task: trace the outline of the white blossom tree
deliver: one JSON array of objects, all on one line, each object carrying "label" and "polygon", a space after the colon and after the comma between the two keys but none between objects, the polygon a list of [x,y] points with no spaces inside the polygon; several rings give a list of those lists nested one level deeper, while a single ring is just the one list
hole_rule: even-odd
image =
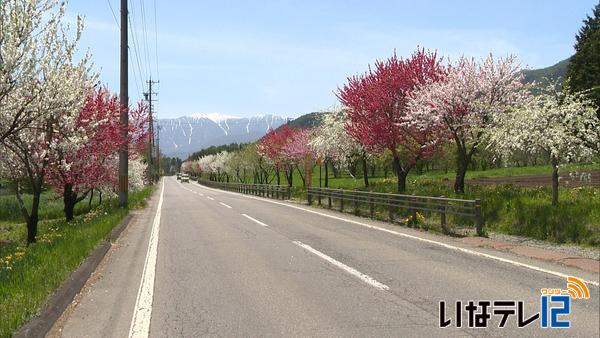
[{"label": "white blossom tree", "polygon": [[[129,190],[130,191],[134,192],[143,190],[144,186],[148,183],[147,180],[147,163],[140,158],[134,158],[128,162],[128,172],[129,176],[128,180]],[[117,169],[115,166],[115,171]]]},{"label": "white blossom tree", "polygon": [[363,166],[366,166],[366,153],[361,145],[346,132],[345,125],[348,120],[346,113],[341,107],[334,107],[331,111],[323,113],[319,127],[315,130],[314,135],[309,144],[314,150],[317,156],[325,165],[325,187],[328,187],[328,164],[336,164],[341,167],[347,167],[352,158],[357,154],[362,156]]},{"label": "white blossom tree", "polygon": [[[57,89],[61,87],[60,78],[57,73],[61,71],[61,66],[66,65],[65,60],[70,61],[75,50],[83,22],[78,18],[76,34],[74,39],[69,39],[63,25],[66,3],[55,0],[7,0],[0,2],[0,67],[0,143],[12,134],[28,127],[42,115],[51,113],[51,109],[37,109],[36,104],[46,96],[55,94],[58,90],[53,92],[54,85],[59,85]],[[55,72],[54,76],[48,76],[50,72]],[[44,84],[40,85],[40,79],[44,79]]]},{"label": "white blossom tree", "polygon": [[450,63],[446,68],[445,78],[441,81],[426,84],[413,94],[409,104],[411,112],[410,119],[406,122],[424,129],[436,125],[444,129],[457,146],[457,169],[454,190],[458,193],[464,193],[464,180],[467,169],[476,150],[484,141],[491,126],[494,116],[504,114],[523,104],[529,96],[526,85],[522,83],[522,73],[514,55],[496,60],[491,55],[481,62],[471,58],[462,57],[455,62]]},{"label": "white blossom tree", "polygon": [[[28,229],[27,241],[30,243],[36,241],[39,203],[47,168],[52,164],[53,152],[66,152],[76,150],[85,140],[77,137],[76,118],[95,77],[90,75],[89,54],[76,63],[73,59],[82,28],[82,21],[78,20],[74,33],[64,21],[65,4],[57,1],[31,0],[11,0],[1,2],[2,17],[0,41],[2,59],[6,57],[9,63],[4,67],[4,59],[0,68],[0,101],[0,155],[6,163],[2,166],[4,170],[3,175],[12,178],[17,184],[17,198]],[[23,181],[27,181],[32,188],[33,200],[31,207],[26,206],[22,199],[20,186]]]},{"label": "white blossom tree", "polygon": [[223,151],[218,153],[214,156],[214,160],[210,164],[210,170],[215,174],[218,181],[229,180],[229,176],[233,170],[229,168],[228,163],[233,154],[226,151]]},{"label": "white blossom tree", "polygon": [[510,110],[495,116],[494,127],[490,131],[489,147],[501,156],[508,158],[517,151],[546,154],[552,166],[552,205],[558,205],[559,165],[573,161],[588,160],[598,155],[597,150],[600,145],[600,125],[596,116],[596,109],[591,100],[580,94],[572,94],[557,91],[555,85],[550,85],[545,92],[532,98],[520,109]]}]

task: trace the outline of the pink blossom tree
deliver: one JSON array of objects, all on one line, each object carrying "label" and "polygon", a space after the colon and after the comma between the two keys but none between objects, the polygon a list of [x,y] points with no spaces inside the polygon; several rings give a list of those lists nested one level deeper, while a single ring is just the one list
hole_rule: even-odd
[{"label": "pink blossom tree", "polygon": [[[310,145],[312,139],[314,135],[314,129],[298,129],[291,135],[281,149],[281,155],[286,159],[289,166],[291,166],[290,175],[292,175],[294,166],[296,168],[302,180],[304,187],[310,187],[312,180],[312,171],[316,158],[316,154],[314,150]],[[303,170],[300,169],[302,165]]]},{"label": "pink blossom tree", "polygon": [[529,95],[526,87],[522,81],[522,72],[514,56],[495,60],[491,55],[479,63],[475,59],[463,57],[448,65],[443,81],[423,83],[420,89],[411,95],[409,125],[423,131],[441,128],[447,132],[457,147],[457,157],[456,162],[457,168],[454,189],[456,193],[464,193],[465,176],[473,155],[485,139],[493,123],[494,115],[502,114],[522,105]]}]

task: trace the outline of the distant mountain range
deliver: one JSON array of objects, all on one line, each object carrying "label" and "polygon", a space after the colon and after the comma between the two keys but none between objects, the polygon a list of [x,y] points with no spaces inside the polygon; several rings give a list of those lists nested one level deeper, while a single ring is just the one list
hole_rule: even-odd
[{"label": "distant mountain range", "polygon": [[255,141],[262,137],[270,128],[274,129],[287,122],[286,118],[274,115],[265,115],[249,117],[236,117],[217,114],[195,114],[188,116],[169,119],[158,119],[157,123],[160,128],[160,142],[161,152],[170,157],[187,158],[189,154],[210,146],[234,143],[242,143]]}]

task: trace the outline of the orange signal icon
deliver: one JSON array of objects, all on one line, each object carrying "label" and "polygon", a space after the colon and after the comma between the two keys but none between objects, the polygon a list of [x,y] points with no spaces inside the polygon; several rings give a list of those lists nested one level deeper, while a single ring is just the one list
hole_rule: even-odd
[{"label": "orange signal icon", "polygon": [[589,299],[590,295],[588,287],[579,279],[575,277],[567,277],[567,291],[572,299]]}]

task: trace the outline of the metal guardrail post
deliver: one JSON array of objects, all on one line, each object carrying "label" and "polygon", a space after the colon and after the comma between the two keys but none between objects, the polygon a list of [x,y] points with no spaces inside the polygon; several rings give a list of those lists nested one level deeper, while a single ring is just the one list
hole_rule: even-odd
[{"label": "metal guardrail post", "polygon": [[291,199],[291,186],[290,188],[288,185],[287,190],[288,199]]},{"label": "metal guardrail post", "polygon": [[440,219],[442,232],[445,234],[448,234],[449,232],[448,227],[447,229],[446,214],[446,207],[447,203],[446,201],[442,201],[442,206],[440,206]]},{"label": "metal guardrail post", "polygon": [[374,219],[374,202],[372,196],[370,199],[369,197],[369,201],[370,217],[372,219]]},{"label": "metal guardrail post", "polygon": [[389,197],[388,195],[387,200],[389,207],[389,211],[388,209],[389,215],[389,222],[392,223],[394,222],[394,209],[393,202],[390,195]]},{"label": "metal guardrail post", "polygon": [[355,193],[353,197],[354,199],[354,214],[357,216],[359,216],[359,210],[358,197]]},{"label": "metal guardrail post", "polygon": [[319,187],[317,196],[318,198],[318,204],[320,207],[321,203],[321,199],[322,189],[320,188]]},{"label": "metal guardrail post", "polygon": [[326,192],[328,197],[328,208],[331,209],[332,207],[331,191],[330,190],[326,190],[328,191]]},{"label": "metal guardrail post", "polygon": [[307,197],[308,205],[312,205],[312,196],[311,191],[309,188],[307,191]]},{"label": "metal guardrail post", "polygon": [[339,191],[340,207],[340,212],[343,212],[344,210],[344,199],[343,190],[341,190]]},{"label": "metal guardrail post", "polygon": [[483,236],[483,220],[481,208],[481,200],[476,198],[474,206],[475,210],[475,222],[477,234],[480,236]]},{"label": "metal guardrail post", "polygon": [[410,208],[411,212],[412,220],[411,219],[412,226],[416,227],[417,223],[417,208],[416,210],[417,205],[416,200],[417,202],[417,198],[413,195],[414,196],[410,198],[411,204],[410,202],[411,210]]}]

